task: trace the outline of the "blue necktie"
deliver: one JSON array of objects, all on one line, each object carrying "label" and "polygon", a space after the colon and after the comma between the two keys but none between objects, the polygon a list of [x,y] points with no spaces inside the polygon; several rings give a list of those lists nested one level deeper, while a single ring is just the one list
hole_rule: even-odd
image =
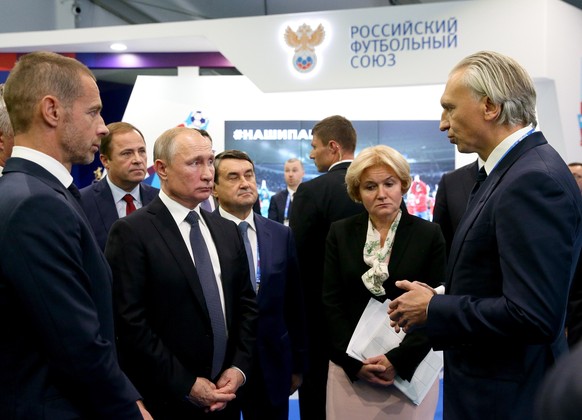
[{"label": "blue necktie", "polygon": [[254,289],[256,292],[256,281],[254,261],[252,251],[251,245],[249,240],[247,232],[249,227],[249,223],[243,220],[238,226],[239,229],[242,235],[245,248],[247,256],[250,274],[251,281]]},{"label": "blue necktie", "polygon": [[213,199],[211,195],[209,198],[201,202],[200,207],[205,210],[209,212],[212,212],[212,207],[209,200]]},{"label": "blue necktie", "polygon": [[211,379],[215,379],[221,371],[225,356],[227,339],[225,322],[218,288],[209,253],[200,229],[199,222],[199,216],[195,211],[191,211],[184,220],[191,224],[190,239],[193,254],[196,266],[196,270],[202,287],[208,312],[210,317],[213,334],[214,349],[212,366]]}]

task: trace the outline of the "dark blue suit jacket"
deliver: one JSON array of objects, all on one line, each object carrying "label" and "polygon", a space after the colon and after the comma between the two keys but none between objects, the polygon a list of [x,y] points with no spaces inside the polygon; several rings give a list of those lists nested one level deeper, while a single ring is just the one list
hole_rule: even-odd
[{"label": "dark blue suit jacket", "polygon": [[[99,181],[81,189],[81,203],[97,239],[101,249],[104,250],[110,228],[119,217],[110,187],[105,178]],[[140,183],[140,193],[143,207],[149,204],[158,194],[158,189],[144,183]]]},{"label": "dark blue suit jacket", "polygon": [[[185,400],[197,377],[210,378],[213,352],[212,328],[202,288],[193,261],[174,219],[160,198],[156,197],[150,204],[115,222],[110,232],[105,252],[114,274],[114,298],[121,365],[144,397],[144,402],[154,418],[189,419],[206,418],[204,412]],[[249,269],[242,238],[235,224],[225,219],[213,217],[202,209],[202,215],[208,226],[219,255],[226,321],[229,334],[224,369],[234,365],[246,373],[250,371],[256,336],[256,297],[249,278]]]},{"label": "dark blue suit jacket", "polygon": [[[286,203],[289,192],[286,188],[278,192],[271,197],[268,212],[268,218],[277,222],[282,223],[284,222],[284,216]],[[290,202],[288,212],[288,218],[290,218],[291,210],[291,204]]]},{"label": "dark blue suit jacket", "polygon": [[306,366],[306,355],[307,347],[305,313],[294,239],[289,227],[263,217],[255,213],[254,218],[257,234],[260,262],[260,283],[257,300],[259,310],[257,343],[259,364],[272,404],[279,404],[289,397],[292,373],[304,373]]},{"label": "dark blue suit jacket", "polygon": [[117,365],[111,293],[111,272],[77,201],[55,177],[34,162],[12,157],[7,163],[0,183],[0,321],[2,340],[0,346],[0,417],[7,419],[19,418],[36,419],[46,418],[55,419],[89,418],[130,419],[141,418],[135,402],[140,396]]},{"label": "dark blue suit jacket", "polygon": [[532,419],[535,392],[550,365],[567,350],[564,328],[566,301],[582,243],[582,201],[575,182],[563,160],[539,132],[526,137],[507,154],[490,173],[469,205],[454,237],[449,257],[445,296],[435,296],[429,305],[426,329],[434,349],[445,349],[444,396],[444,417],[450,419],[483,418],[483,413],[491,413],[491,419]]}]

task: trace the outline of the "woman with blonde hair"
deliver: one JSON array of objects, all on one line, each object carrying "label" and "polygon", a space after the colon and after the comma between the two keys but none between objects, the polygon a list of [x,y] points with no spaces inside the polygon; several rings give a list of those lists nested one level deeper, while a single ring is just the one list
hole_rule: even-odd
[{"label": "woman with blonde hair", "polygon": [[387,299],[395,299],[403,292],[393,284],[398,280],[420,281],[434,287],[443,282],[445,274],[445,242],[439,226],[407,213],[401,201],[411,185],[410,167],[405,158],[394,149],[384,145],[364,148],[351,164],[346,175],[347,190],[351,199],[364,205],[366,212],[335,222],[331,226],[326,245],[323,298],[330,342],[330,366],[327,389],[327,417],[335,420],[364,418],[385,419],[433,419],[438,399],[438,378],[420,405],[415,405],[393,385],[396,375],[405,380],[410,380],[419,364],[430,350],[429,342],[422,329],[409,332],[398,346],[384,354],[379,354],[360,362],[346,353],[347,347],[358,322],[371,297],[383,303]]}]

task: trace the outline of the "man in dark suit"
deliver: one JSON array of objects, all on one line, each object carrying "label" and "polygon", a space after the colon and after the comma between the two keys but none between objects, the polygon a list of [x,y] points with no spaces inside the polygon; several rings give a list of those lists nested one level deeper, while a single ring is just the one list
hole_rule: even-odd
[{"label": "man in dark suit", "polygon": [[236,223],[240,229],[246,228],[246,237],[249,247],[249,265],[256,291],[259,311],[258,320],[257,355],[249,383],[241,391],[244,420],[288,420],[289,397],[300,386],[306,365],[306,331],[304,307],[294,240],[290,228],[268,219],[253,211],[253,206],[258,196],[253,160],[245,153],[237,150],[228,150],[216,155],[214,193],[220,204],[219,209],[213,213]]},{"label": "man in dark suit", "polygon": [[475,152],[485,161],[484,172],[486,178],[476,185],[452,243],[449,260],[445,295],[435,295],[424,286],[406,281],[397,283],[408,292],[390,303],[390,319],[406,330],[424,324],[433,348],[445,350],[444,391],[444,417],[448,419],[473,419],[482,418],[531,419],[534,415],[535,392],[549,368],[567,349],[564,324],[568,291],[582,246],[582,198],[565,163],[540,132],[536,132],[535,88],[527,72],[515,61],[498,53],[483,51],[465,58],[451,72],[441,102],[443,109],[440,126],[462,153]]},{"label": "man in dark suit", "polygon": [[440,225],[444,237],[446,242],[446,250],[448,256],[454,234],[466,209],[470,193],[476,181],[477,173],[479,169],[478,160],[449,172],[444,174],[438,184],[433,214],[433,221]]},{"label": "man in dark suit", "polygon": [[143,395],[155,419],[198,419],[207,418],[239,420],[241,414],[234,394],[245,381],[252,364],[252,352],[255,345],[257,308],[242,238],[235,224],[200,209],[200,204],[212,192],[214,173],[214,155],[210,141],[195,129],[178,127],[166,131],[157,139],[154,148],[154,166],[161,183],[161,192],[149,205],[115,222],[111,229],[105,252],[114,274],[114,298],[121,365]]},{"label": "man in dark suit", "polygon": [[327,348],[328,344],[325,333],[326,325],[324,319],[322,296],[323,270],[326,238],[332,222],[364,211],[363,205],[352,202],[348,195],[345,184],[345,176],[347,169],[354,157],[357,135],[350,121],[341,116],[335,115],[326,118],[317,123],[312,130],[312,149],[310,155],[319,171],[326,174],[311,180],[300,184],[294,197],[290,226],[295,237],[305,299],[308,327],[309,367],[299,391],[299,401],[302,420],[325,420],[326,386],[329,360]]},{"label": "man in dark suit", "polygon": [[81,62],[52,53],[38,52],[20,57],[6,82],[5,97],[15,133],[15,146],[0,181],[0,325],[3,334],[0,348],[0,414],[4,419],[70,419],[77,418],[140,419],[139,394],[119,367],[116,354],[111,295],[111,272],[74,193],[78,194],[70,172],[72,164],[90,164],[107,129],[100,114],[101,100],[93,74]]},{"label": "man in dark suit", "polygon": [[158,195],[158,189],[150,186],[142,182],[147,174],[147,154],[145,140],[142,133],[134,126],[125,122],[116,122],[108,125],[109,133],[102,140],[100,148],[100,159],[107,172],[105,178],[93,184],[81,189],[81,203],[97,239],[100,247],[104,250],[110,228],[116,220],[129,214],[136,209],[148,204]]},{"label": "man in dark suit", "polygon": [[284,169],[284,176],[286,185],[285,189],[278,192],[271,197],[268,212],[268,218],[288,226],[292,207],[293,196],[302,180],[304,175],[304,168],[302,162],[297,158],[290,158],[285,162]]}]

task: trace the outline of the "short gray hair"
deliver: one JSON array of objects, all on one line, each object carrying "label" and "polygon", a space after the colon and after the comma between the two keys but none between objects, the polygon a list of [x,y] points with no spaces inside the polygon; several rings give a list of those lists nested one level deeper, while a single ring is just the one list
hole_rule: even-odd
[{"label": "short gray hair", "polygon": [[537,125],[536,110],[536,92],[532,79],[524,68],[516,61],[509,57],[493,51],[481,51],[464,58],[452,69],[451,74],[464,69],[463,79],[466,86],[473,91],[477,98],[488,97],[494,104],[501,105],[501,113],[497,121],[498,125],[532,125],[535,129]]}]

